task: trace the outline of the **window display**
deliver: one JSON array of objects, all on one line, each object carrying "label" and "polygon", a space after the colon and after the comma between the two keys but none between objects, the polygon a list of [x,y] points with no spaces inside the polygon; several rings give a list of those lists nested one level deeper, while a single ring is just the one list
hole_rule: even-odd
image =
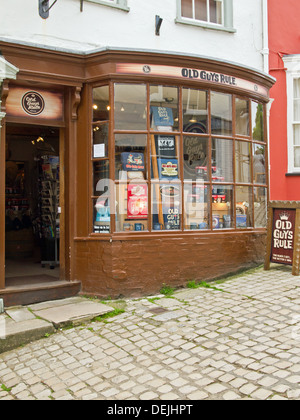
[{"label": "window display", "polygon": [[112,125],[108,86],[96,87],[93,92],[92,153],[93,181],[93,224],[95,233],[130,233],[194,231],[202,232],[232,229],[264,228],[266,223],[267,187],[265,155],[265,144],[263,134],[263,105],[245,98],[216,91],[174,86],[121,83],[111,83],[114,101],[113,118],[113,132],[109,133]]},{"label": "window display", "polygon": [[231,136],[232,134],[232,95],[215,92],[211,92],[211,130],[212,134],[218,135]]},{"label": "window display", "polygon": [[110,233],[110,193],[111,189],[109,183],[109,153],[108,149],[109,145],[109,119],[110,113],[109,92],[109,88],[107,85],[93,89],[93,101],[92,108],[93,112],[92,135],[92,156],[93,178],[92,195],[93,217],[93,232],[100,233]]},{"label": "window display", "polygon": [[266,176],[265,155],[265,146],[263,145],[254,143],[253,146],[253,180],[255,184],[265,184],[266,182]]},{"label": "window display", "polygon": [[237,135],[245,136],[249,136],[250,135],[249,130],[249,101],[244,99],[238,98],[236,98],[235,103],[235,115],[236,119],[235,126],[235,130]]},{"label": "window display", "polygon": [[247,228],[253,226],[252,213],[252,201],[253,203],[252,194],[252,188],[245,186],[237,186],[236,189],[236,228]]},{"label": "window display", "polygon": [[251,142],[237,141],[236,139],[235,144],[235,173],[237,182],[246,183],[251,183]]},{"label": "window display", "polygon": [[183,106],[182,110],[183,122],[183,131],[193,133],[207,133],[208,104],[207,99],[208,96],[206,91],[204,91],[193,89],[187,89],[185,88],[182,90],[183,94]]},{"label": "window display", "polygon": [[151,128],[157,131],[178,131],[179,125],[178,102],[178,88],[174,87],[165,86],[159,85],[150,85],[150,118]]}]

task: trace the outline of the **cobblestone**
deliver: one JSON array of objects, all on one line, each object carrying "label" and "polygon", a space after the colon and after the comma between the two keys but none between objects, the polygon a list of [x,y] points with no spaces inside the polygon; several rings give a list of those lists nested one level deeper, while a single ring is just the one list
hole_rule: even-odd
[{"label": "cobblestone", "polygon": [[[60,330],[48,337],[0,355],[0,400],[50,400],[203,400],[230,400],[247,399],[268,400],[300,399],[300,278],[292,275],[289,267],[273,266],[270,271],[258,269],[227,280],[213,288],[182,289],[175,292],[172,297],[159,296],[155,299],[127,299],[125,312],[103,322],[99,321]],[[164,312],[157,314],[153,309],[163,308]],[[12,315],[19,318],[22,312],[16,311]]]}]

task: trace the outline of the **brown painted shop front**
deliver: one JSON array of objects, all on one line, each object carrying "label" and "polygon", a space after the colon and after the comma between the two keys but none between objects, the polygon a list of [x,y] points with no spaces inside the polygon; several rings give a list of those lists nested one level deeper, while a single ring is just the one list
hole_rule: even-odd
[{"label": "brown painted shop front", "polygon": [[[164,284],[175,287],[185,285],[190,280],[210,280],[263,262],[265,251],[268,193],[268,162],[266,108],[273,79],[251,69],[216,60],[160,53],[113,50],[104,50],[87,56],[1,43],[0,48],[5,59],[19,69],[16,80],[5,81],[2,87],[2,111],[6,113],[1,132],[1,164],[0,295],[9,301],[9,293],[17,283],[19,288],[18,302],[36,301],[48,298],[50,289],[56,299],[79,292],[102,297],[136,296],[158,292]],[[40,270],[26,275],[14,272],[19,264]]]}]

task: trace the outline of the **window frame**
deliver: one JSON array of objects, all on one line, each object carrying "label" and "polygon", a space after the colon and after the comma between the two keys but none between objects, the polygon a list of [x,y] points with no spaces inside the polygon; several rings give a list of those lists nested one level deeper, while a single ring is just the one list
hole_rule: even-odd
[{"label": "window frame", "polygon": [[[259,226],[255,218],[256,204],[254,200],[254,192],[261,188],[265,189],[267,196],[269,188],[267,175],[263,182],[252,178],[247,182],[242,182],[235,177],[235,145],[237,141],[248,142],[253,152],[253,145],[262,145],[265,149],[265,159],[267,172],[267,152],[268,146],[264,129],[263,141],[255,140],[251,130],[248,136],[237,134],[235,126],[235,106],[237,98],[248,101],[250,114],[249,121],[251,127],[252,102],[262,104],[263,108],[264,123],[266,116],[266,104],[251,97],[228,92],[211,87],[204,88],[187,85],[183,83],[173,84],[166,82],[158,83],[154,81],[136,81],[124,79],[120,80],[115,78],[107,82],[91,84],[91,98],[93,89],[105,84],[109,86],[110,99],[109,101],[111,109],[109,125],[110,129],[109,133],[108,155],[111,187],[110,192],[111,209],[110,232],[102,233],[93,231],[94,221],[93,201],[96,197],[90,194],[89,235],[99,238],[126,237],[126,239],[140,237],[150,237],[159,235],[205,234],[233,232],[244,230],[251,231],[259,229],[266,230],[266,226]],[[116,187],[124,182],[115,178],[115,136],[119,134],[143,134],[147,136],[147,166],[146,177],[142,183],[148,186],[148,215],[147,222],[148,228],[140,232],[127,232],[117,229],[116,223],[117,215],[115,211]],[[183,166],[183,138],[188,135],[197,138],[208,138],[208,152],[211,157],[213,139],[219,139],[232,142],[232,160],[233,180],[214,181],[211,172],[211,158],[208,164],[209,177],[202,183],[207,189],[208,218],[210,222],[208,228],[192,230],[186,227],[186,215],[185,186],[195,183],[189,180],[185,180]],[[151,137],[157,134],[172,135],[179,141],[179,158],[178,163],[180,175],[177,180],[171,182],[179,185],[181,189],[181,196],[180,229],[169,230],[155,230],[152,209],[152,189],[164,181],[152,179],[151,174]],[[211,108],[208,109],[208,133],[191,133],[183,131],[182,96],[182,90],[187,88],[207,91],[209,104],[213,92],[231,94],[232,122],[232,134],[213,134],[211,128]],[[147,128],[143,130],[119,130],[114,127],[114,86],[119,83],[126,84],[145,84],[147,92]],[[171,86],[178,88],[179,98],[179,130],[162,132],[152,128],[150,122],[150,89],[152,85]],[[214,230],[213,221],[213,206],[216,201],[212,201],[214,195],[208,191],[214,187],[232,188],[231,209],[232,218],[230,227],[222,227]],[[236,217],[238,206],[236,194],[238,187],[249,188],[252,192],[251,214],[252,226],[238,226]],[[93,167],[91,161],[90,188],[91,193],[94,181]],[[250,154],[250,170],[253,175],[254,155]]]},{"label": "window frame", "polygon": [[87,2],[98,4],[104,6],[110,7],[125,11],[125,12],[129,12],[130,10],[130,9],[127,5],[127,0],[84,0]]},{"label": "window frame", "polygon": [[300,55],[295,55],[293,56],[287,56],[282,58],[284,62],[286,70],[286,78],[287,106],[287,148],[288,164],[287,171],[289,175],[298,174],[300,173],[300,167],[294,165],[295,160],[294,147],[295,147],[294,140],[294,127],[296,124],[300,125],[300,121],[294,121],[294,81],[298,78],[300,82]]},{"label": "window frame", "polygon": [[222,0],[223,18],[223,23],[221,24],[213,23],[211,22],[188,18],[182,16],[182,0],[177,0],[177,16],[175,20],[175,23],[190,25],[214,30],[224,31],[232,33],[236,33],[236,29],[233,26],[233,4],[232,0]]}]

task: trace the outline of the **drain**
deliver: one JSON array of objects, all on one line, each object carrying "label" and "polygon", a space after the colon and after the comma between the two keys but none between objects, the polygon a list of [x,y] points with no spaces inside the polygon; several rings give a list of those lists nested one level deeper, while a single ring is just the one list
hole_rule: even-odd
[{"label": "drain", "polygon": [[168,310],[162,307],[156,307],[158,308],[149,309],[148,312],[150,312],[154,314],[161,314],[167,312],[168,312]]}]

